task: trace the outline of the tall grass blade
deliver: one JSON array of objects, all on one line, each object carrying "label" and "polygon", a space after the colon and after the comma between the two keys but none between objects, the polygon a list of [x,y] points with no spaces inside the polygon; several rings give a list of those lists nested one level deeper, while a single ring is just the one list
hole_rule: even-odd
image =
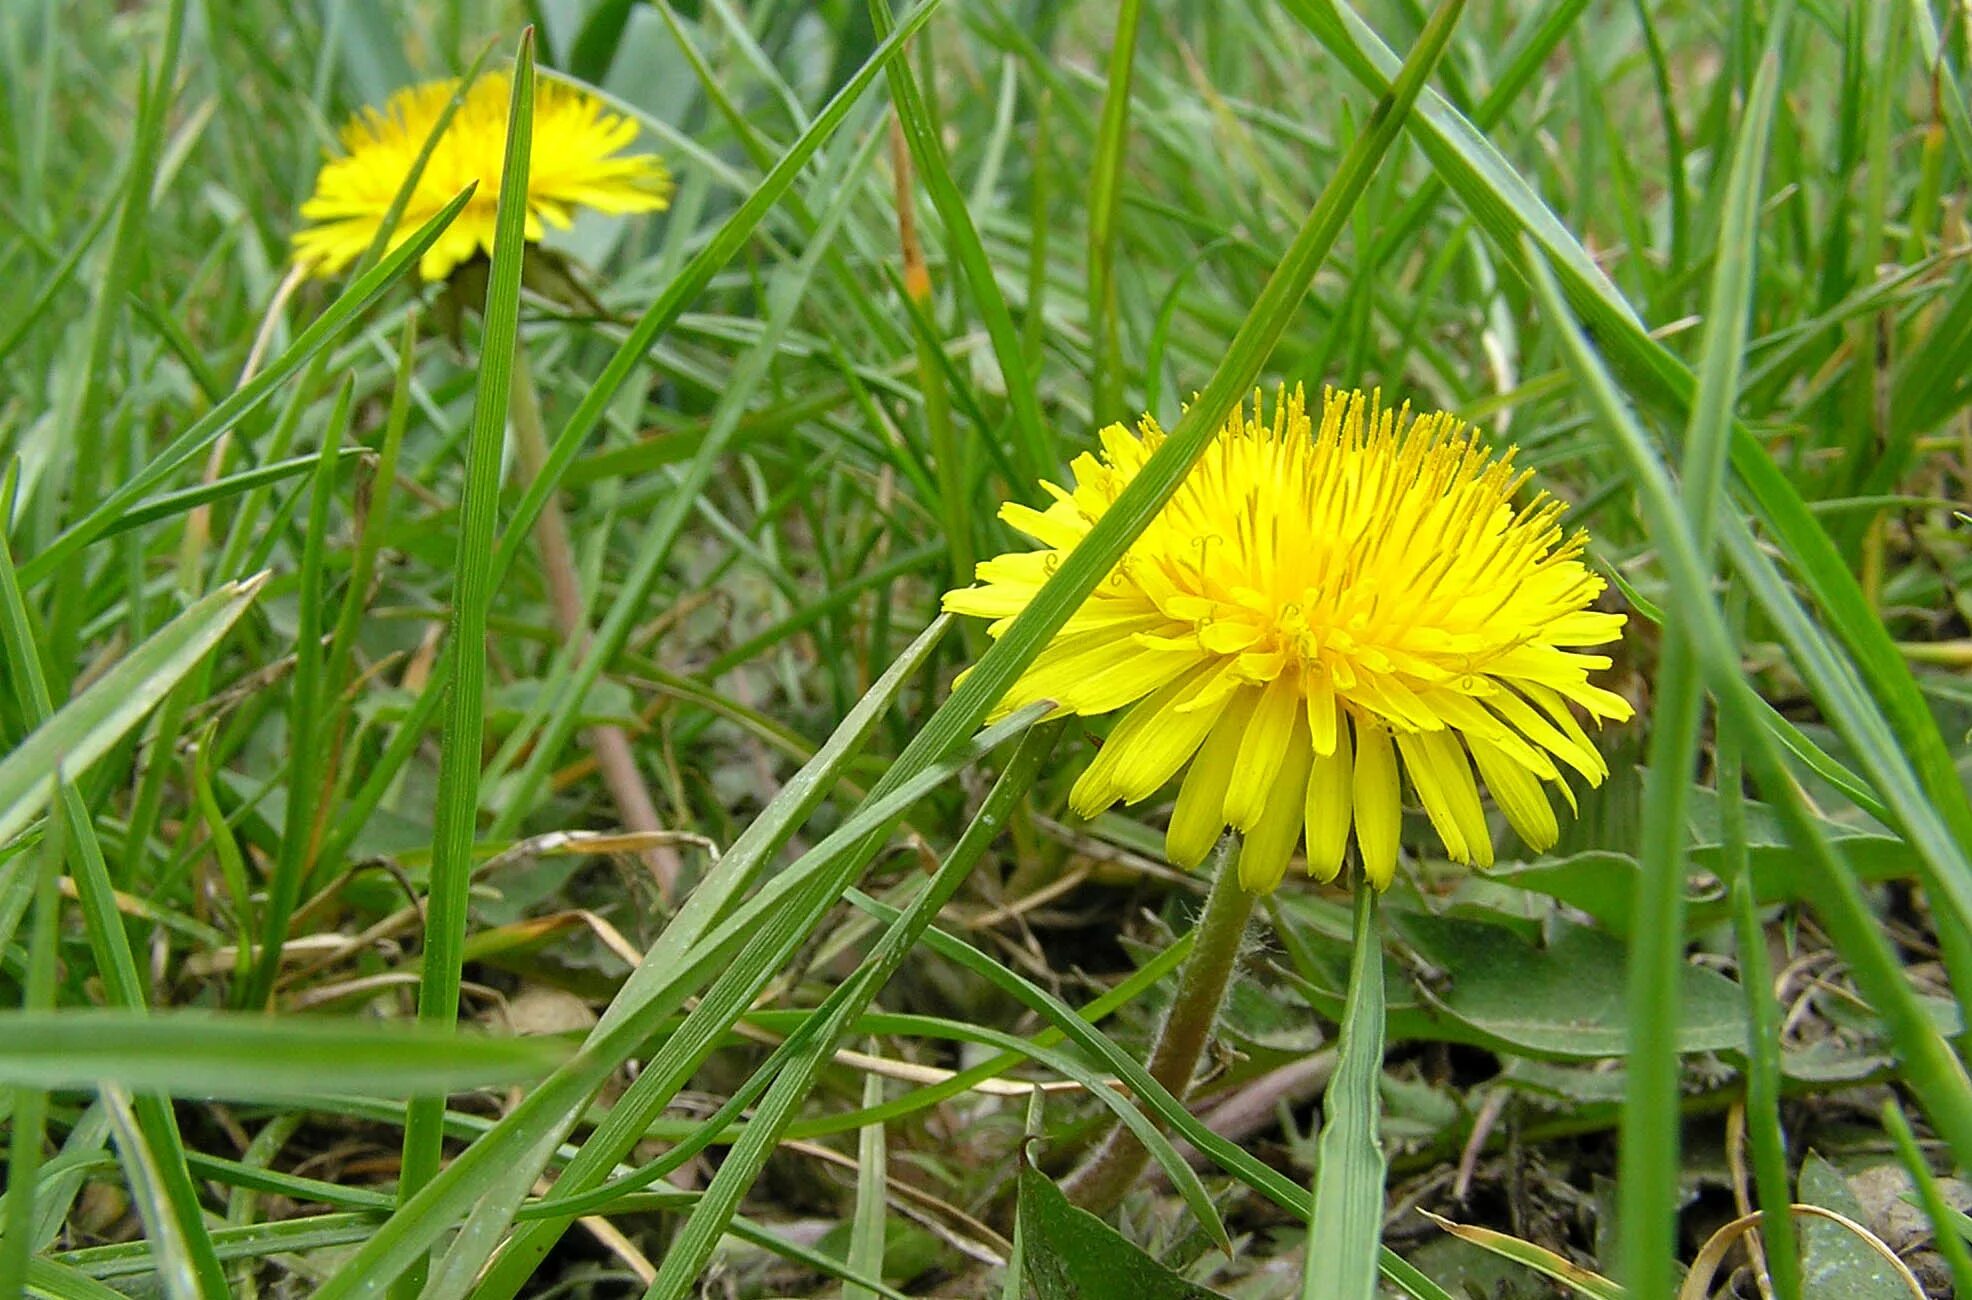
[{"label": "tall grass blade", "polygon": [[[447,647],[451,668],[442,743],[419,1001],[419,1019],[426,1024],[448,1026],[456,1022],[479,796],[486,662],[486,621],[493,588],[491,557],[497,518],[500,472],[517,339],[520,287],[527,244],[528,182],[534,115],[533,30],[523,32],[515,58],[490,275],[485,298],[477,380],[462,493]],[[399,1200],[411,1198],[437,1171],[442,1139],[443,1097],[414,1098],[406,1117]]]},{"label": "tall grass blade", "polygon": [[1326,1094],[1302,1293],[1303,1300],[1372,1300],[1376,1293],[1378,1250],[1384,1210],[1385,1159],[1379,1136],[1380,1099],[1385,1019],[1383,956],[1376,892],[1359,878],[1354,889],[1353,952],[1336,1068]]}]

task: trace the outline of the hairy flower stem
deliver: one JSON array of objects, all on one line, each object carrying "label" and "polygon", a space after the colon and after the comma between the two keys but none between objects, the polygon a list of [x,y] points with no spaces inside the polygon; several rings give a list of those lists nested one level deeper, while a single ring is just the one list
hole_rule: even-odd
[{"label": "hairy flower stem", "polygon": [[[555,625],[563,638],[586,644],[589,637],[574,554],[565,517],[557,497],[550,497],[535,525],[535,537],[548,587]],[[626,830],[650,834],[663,828],[638,768],[626,733],[617,725],[600,723],[587,729],[586,739]],[[516,349],[510,410],[517,459],[522,473],[531,479],[540,473],[548,454],[537,391],[523,346]],[[674,899],[681,864],[676,851],[665,844],[646,849],[641,855],[666,903]]]},{"label": "hairy flower stem", "polygon": [[[1215,1024],[1233,973],[1255,899],[1239,882],[1233,851],[1238,841],[1226,835],[1213,853],[1214,880],[1196,927],[1194,947],[1180,973],[1178,989],[1146,1063],[1148,1073],[1175,1096],[1184,1099],[1199,1058]],[[1092,1157],[1062,1182],[1063,1190],[1075,1204],[1098,1215],[1109,1213],[1138,1180],[1149,1156],[1145,1146],[1119,1122]]]}]

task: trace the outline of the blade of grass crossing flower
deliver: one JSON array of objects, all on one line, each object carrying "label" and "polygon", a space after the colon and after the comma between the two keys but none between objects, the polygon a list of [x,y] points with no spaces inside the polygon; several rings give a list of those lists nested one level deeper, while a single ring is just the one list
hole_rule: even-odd
[{"label": "blade of grass crossing flower", "polygon": [[1446,0],[1434,13],[1392,87],[1347,152],[1233,338],[1211,379],[1162,444],[1077,546],[911,741],[890,775],[911,771],[968,735],[1169,500],[1237,402],[1248,392],[1306,293],[1353,206],[1398,133],[1461,14],[1464,0]]},{"label": "blade of grass crossing flower", "polygon": [[[419,1000],[419,1019],[426,1024],[449,1025],[456,1022],[479,796],[486,645],[486,618],[493,588],[490,562],[497,518],[500,471],[517,336],[520,287],[526,241],[527,183],[531,151],[534,96],[533,31],[523,31],[515,59],[491,266],[484,307],[482,335],[452,587],[452,616],[447,639],[451,671],[441,752]],[[406,1201],[437,1171],[442,1138],[443,1097],[415,1098],[407,1114],[399,1195]]]},{"label": "blade of grass crossing flower", "polygon": [[1141,21],[1142,0],[1121,0],[1107,69],[1101,118],[1090,180],[1088,215],[1088,315],[1091,323],[1093,415],[1097,425],[1127,418],[1122,391],[1123,367],[1114,280],[1115,229],[1123,161],[1127,143],[1135,49]]},{"label": "blade of grass crossing flower", "polygon": [[1921,1098],[1934,1125],[1961,1163],[1972,1162],[1972,1079],[1917,1000],[1876,915],[1806,803],[1783,758],[1780,745],[1762,724],[1754,690],[1741,672],[1739,658],[1668,475],[1598,357],[1583,336],[1544,257],[1529,243],[1523,248],[1538,303],[1559,334],[1565,356],[1583,392],[1628,465],[1639,505],[1673,590],[1688,621],[1686,633],[1727,725],[1739,727],[1748,763],[1791,844],[1801,853],[1803,888],[1868,1001],[1887,1028],[1914,1096]]},{"label": "blade of grass crossing flower", "polygon": [[1385,1159],[1379,1137],[1379,1092],[1384,1044],[1385,1007],[1382,946],[1376,892],[1359,879],[1354,890],[1353,953],[1336,1069],[1327,1089],[1302,1292],[1303,1300],[1373,1300],[1377,1279],[1377,1252],[1384,1209]]},{"label": "blade of grass crossing flower", "polygon": [[352,375],[341,385],[318,452],[298,581],[296,644],[288,723],[290,742],[286,806],[278,854],[268,884],[258,964],[240,996],[239,1006],[250,1007],[265,1004],[279,969],[293,911],[309,867],[318,825],[314,807],[320,788],[321,749],[317,736],[323,693],[321,682],[323,654],[321,626],[324,558],[340,443],[349,423],[355,381]]},{"label": "blade of grass crossing flower", "polygon": [[942,0],[924,0],[889,36],[882,40],[854,76],[845,83],[757,187],[675,277],[630,330],[552,444],[547,461],[514,510],[493,567],[496,586],[524,545],[535,521],[625,383],[644,363],[651,346],[678,318],[712,279],[745,245],[763,218],[782,198],[822,144],[833,135],[871,83],[938,8]]},{"label": "blade of grass crossing flower", "polygon": [[280,385],[338,337],[350,322],[371,306],[425,252],[472,197],[468,189],[453,198],[413,236],[360,277],[277,358],[154,455],[145,468],[129,478],[20,567],[20,582],[30,588],[59,570],[151,490],[259,406]]},{"label": "blade of grass crossing flower", "polygon": [[783,1068],[669,1249],[646,1296],[681,1300],[693,1285],[735,1211],[813,1085],[823,1063],[832,1058],[835,1043],[895,974],[920,936],[996,839],[1053,748],[1061,729],[1056,724],[1028,732],[991,792],[927,886],[895,921],[847,984],[850,989],[826,1017],[811,1018],[812,1048]]},{"label": "blade of grass crossing flower", "polygon": [[[1627,1079],[1620,1126],[1619,1206],[1625,1282],[1639,1295],[1667,1294],[1674,1289],[1681,1124],[1681,1058],[1677,1050],[1679,987],[1685,962],[1686,805],[1699,761],[1704,694],[1689,636],[1673,604],[1667,608],[1666,639],[1653,695],[1655,705],[1644,783],[1641,841],[1629,965]],[[1778,81],[1777,57],[1764,60],[1737,134],[1718,235],[1700,371],[1683,453],[1683,505],[1701,564],[1710,573],[1729,454],[1731,423],[1749,322],[1760,191]]]},{"label": "blade of grass crossing flower", "polygon": [[[33,1245],[37,1180],[46,1132],[48,1093],[44,1088],[24,1084],[13,1089],[4,1208],[0,1206],[0,1296],[19,1294],[25,1284]],[[28,1013],[52,1010],[56,992],[57,943],[61,901],[57,886],[66,853],[64,818],[48,818],[46,835],[39,854],[23,1007]],[[59,770],[53,780],[62,781]]]},{"label": "blade of grass crossing flower", "polygon": [[[865,1126],[858,1134],[858,1169],[848,1262],[852,1268],[867,1275],[881,1276],[885,1249],[888,1179],[888,1162],[884,1124],[877,1122]],[[862,1103],[865,1110],[877,1108],[884,1099],[884,1077],[873,1071],[865,1075]],[[845,1286],[842,1300],[875,1300],[875,1294],[859,1286]],[[868,1047],[873,1055],[879,1047],[873,1039]]]}]

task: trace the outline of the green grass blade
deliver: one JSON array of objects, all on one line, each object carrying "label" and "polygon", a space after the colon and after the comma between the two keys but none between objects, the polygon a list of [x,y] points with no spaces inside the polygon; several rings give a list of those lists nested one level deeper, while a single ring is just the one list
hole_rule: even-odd
[{"label": "green grass blade", "polygon": [[342,384],[325,429],[310,490],[310,505],[298,579],[295,657],[288,721],[290,749],[284,823],[279,849],[270,878],[262,921],[259,962],[239,998],[240,1007],[265,1005],[279,970],[293,910],[303,888],[319,832],[316,805],[320,795],[322,754],[318,736],[322,705],[322,641],[323,573],[330,507],[334,504],[337,457],[350,417],[354,378]]},{"label": "green grass blade", "polygon": [[[881,1121],[866,1126],[858,1133],[858,1164],[855,1205],[851,1223],[851,1239],[848,1258],[850,1266],[863,1274],[882,1276],[885,1250],[888,1180],[888,1161],[885,1128]],[[884,1077],[872,1071],[865,1076],[862,1103],[864,1110],[873,1110],[884,1102]],[[863,1287],[845,1287],[843,1300],[875,1300],[875,1294]],[[873,1054],[877,1048],[873,1039],[870,1049]]]},{"label": "green grass blade", "polygon": [[1742,728],[1747,761],[1802,860],[1803,887],[1874,1010],[1886,1026],[1915,1096],[1922,1098],[1932,1122],[1961,1162],[1972,1162],[1972,1079],[1918,1002],[1876,916],[1808,808],[1770,733],[1762,726],[1754,692],[1741,671],[1739,659],[1669,477],[1602,364],[1581,333],[1544,258],[1530,243],[1523,249],[1541,308],[1558,330],[1565,355],[1585,395],[1627,463],[1638,500],[1687,623],[1686,634],[1727,724]]},{"label": "green grass blade", "polygon": [[640,316],[556,438],[541,471],[514,510],[493,567],[496,583],[504,577],[532,530],[533,523],[621,390],[645,361],[652,346],[754,234],[756,227],[783,197],[823,143],[831,137],[874,79],[936,11],[941,0],[924,0],[877,48],[835,95],[763,180]]},{"label": "green grass blade", "polygon": [[[518,332],[520,287],[527,244],[528,182],[534,115],[533,31],[524,31],[515,58],[490,276],[488,281],[452,585],[452,616],[446,639],[451,668],[441,753],[418,1015],[426,1024],[451,1025],[457,1018],[481,772],[486,662],[486,619],[494,587],[491,562],[498,508],[501,463]],[[399,1195],[406,1201],[437,1171],[442,1140],[443,1098],[415,1098],[407,1115]]]},{"label": "green grass blade", "polygon": [[[949,161],[931,114],[907,62],[899,59],[886,69],[892,96],[914,162],[943,224],[948,250],[961,266],[990,339],[1005,382],[1016,438],[1027,474],[1038,479],[1058,473],[1058,452],[1041,412],[1035,387],[1012,315],[963,196],[951,174]],[[896,26],[889,0],[869,0],[870,12],[879,37],[889,36]]]},{"label": "green grass blade", "polygon": [[469,189],[456,196],[415,234],[358,279],[277,358],[154,455],[144,469],[129,478],[20,567],[20,583],[30,588],[62,568],[150,491],[256,409],[275,389],[339,336],[348,324],[371,306],[445,230],[471,197]]},{"label": "green grass blade", "polygon": [[371,1023],[348,1019],[265,1018],[255,1015],[184,1010],[141,1013],[96,1008],[36,1012],[0,1012],[0,1083],[47,1088],[90,1088],[99,1083],[189,1097],[284,1098],[318,1092],[402,1096],[424,1089],[446,1090],[532,1081],[546,1074],[570,1054],[559,1040],[476,1037],[441,1027]]},{"label": "green grass blade", "polygon": [[1348,997],[1340,1032],[1337,1066],[1326,1095],[1302,1292],[1303,1300],[1373,1300],[1376,1291],[1378,1250],[1384,1210],[1385,1159],[1379,1137],[1379,1087],[1382,1071],[1385,1014],[1382,945],[1376,892],[1359,879],[1355,886],[1353,941]]},{"label": "green grass blade", "polygon": [[1122,0],[1117,14],[1115,34],[1109,57],[1096,150],[1089,182],[1088,225],[1088,308],[1092,349],[1092,395],[1094,421],[1098,425],[1130,417],[1123,404],[1123,369],[1114,279],[1115,231],[1123,161],[1127,146],[1135,50],[1142,13],[1142,0]]},{"label": "green grass blade", "polygon": [[[8,1176],[0,1229],[0,1295],[18,1295],[26,1282],[33,1245],[37,1174],[42,1160],[48,1105],[47,1089],[21,1084],[13,1089],[12,1113],[9,1117]],[[58,932],[61,902],[57,887],[66,852],[64,819],[49,818],[47,835],[38,858],[27,976],[23,991],[23,1011],[44,1014],[53,1008],[56,993]]]},{"label": "green grass blade", "polygon": [[189,1212],[195,1225],[199,1211],[196,1202],[188,1207],[171,1193],[160,1162],[171,1155],[153,1150],[146,1127],[139,1119],[133,1099],[119,1087],[104,1086],[102,1096],[111,1117],[121,1161],[134,1202],[145,1230],[156,1274],[169,1300],[216,1300],[216,1294],[203,1285],[185,1213]]},{"label": "green grass blade", "polygon": [[[1625,1282],[1640,1295],[1666,1294],[1675,1286],[1682,1063],[1678,1050],[1679,983],[1685,962],[1686,806],[1701,751],[1700,733],[1704,696],[1693,650],[1684,629],[1672,618],[1658,671],[1653,725],[1644,781],[1642,835],[1629,974],[1629,1048],[1622,1120],[1619,1198]],[[1778,85],[1778,59],[1771,55],[1763,62],[1736,139],[1715,253],[1702,362],[1684,449],[1683,507],[1703,566],[1710,571],[1728,464],[1731,429],[1752,299],[1760,189]]]},{"label": "green grass blade", "polygon": [[29,1262],[25,1294],[56,1300],[128,1300],[123,1294],[63,1264],[38,1258]]},{"label": "green grass blade", "polygon": [[[218,644],[254,601],[263,580],[227,584],[191,606],[46,720],[0,762],[0,844],[21,832],[48,804],[51,774],[59,768],[74,779],[111,750]],[[0,640],[4,640],[9,674],[30,685],[39,678],[39,660],[12,567],[0,561]],[[44,682],[38,689],[37,710],[44,712],[50,707]]]}]

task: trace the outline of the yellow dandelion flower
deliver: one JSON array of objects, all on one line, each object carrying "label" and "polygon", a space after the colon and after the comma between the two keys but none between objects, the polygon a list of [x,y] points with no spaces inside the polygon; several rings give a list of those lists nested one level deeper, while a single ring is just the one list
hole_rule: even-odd
[{"label": "yellow dandelion flower", "polygon": [[[1326,393],[1317,427],[1299,390],[1277,395],[1269,423],[1259,401],[1233,415],[1156,518],[1004,697],[1000,713],[1048,699],[1063,713],[1096,715],[1131,706],[1072,790],[1071,805],[1084,816],[1149,798],[1186,766],[1166,842],[1172,861],[1194,868],[1228,826],[1243,832],[1238,878],[1252,892],[1274,889],[1304,835],[1308,871],[1326,881],[1338,875],[1352,831],[1366,877],[1380,890],[1393,879],[1404,777],[1453,860],[1490,866],[1493,846],[1479,797],[1481,778],[1513,829],[1536,850],[1551,847],[1559,834],[1546,784],[1574,802],[1557,762],[1596,785],[1608,769],[1570,706],[1599,719],[1628,719],[1631,705],[1588,679],[1611,660],[1580,650],[1617,640],[1626,618],[1588,608],[1605,585],[1580,559],[1587,538],[1562,532],[1563,505],[1543,494],[1512,504],[1530,478],[1448,415],[1392,411],[1360,393]],[[1000,516],[1043,549],[998,555],[977,565],[977,585],[946,593],[945,609],[1009,625],[1163,441],[1163,431],[1147,417],[1134,435],[1119,424],[1101,431],[1102,454],[1077,457],[1072,491],[1044,483],[1054,502],[1044,511],[1009,502]]]},{"label": "yellow dandelion flower", "polygon": [[[562,83],[544,80],[536,85],[528,183],[527,240],[540,241],[546,227],[566,228],[576,207],[621,214],[664,209],[668,205],[672,182],[662,160],[651,154],[620,154],[638,135],[636,122],[610,111],[594,96]],[[368,248],[457,84],[456,78],[399,90],[383,108],[367,107],[341,130],[344,155],[326,160],[301,214],[310,224],[295,235],[296,261],[313,275],[332,275],[346,268]],[[392,235],[392,249],[408,238],[471,182],[479,182],[473,198],[419,262],[426,280],[439,280],[478,252],[491,254],[512,84],[509,75],[488,73],[477,78],[434,147]]]}]

